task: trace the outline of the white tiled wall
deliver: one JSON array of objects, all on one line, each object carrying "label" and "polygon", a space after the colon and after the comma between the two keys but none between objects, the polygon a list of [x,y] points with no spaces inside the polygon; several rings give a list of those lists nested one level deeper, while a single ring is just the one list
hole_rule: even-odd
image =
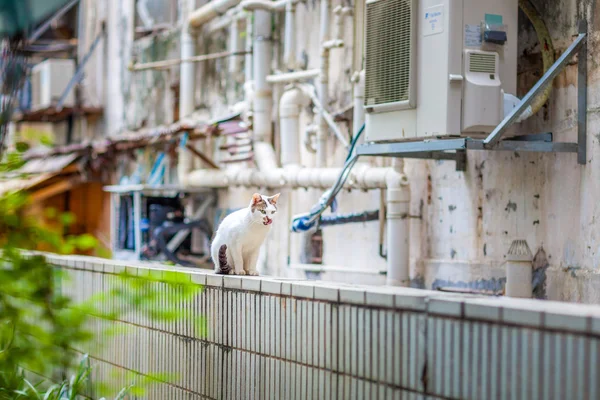
[{"label": "white tiled wall", "polygon": [[[563,303],[456,295],[414,289],[337,285],[328,283],[214,275],[206,272],[175,268],[188,274],[192,282],[205,285],[205,289],[191,304],[183,305],[188,321],[164,324],[146,321],[132,309],[121,321],[92,320],[92,330],[98,334],[108,327],[128,328],[116,336],[105,336],[105,343],[90,344],[81,351],[89,352],[96,365],[95,380],[110,381],[118,387],[127,386],[133,378],[124,372],[143,375],[159,372],[171,372],[179,375],[175,380],[154,385],[146,396],[152,399],[491,399],[597,399],[600,394],[600,375],[597,367],[600,332],[600,307]],[[152,270],[165,270],[173,267],[145,264],[133,265],[93,258],[49,256],[51,262],[67,271],[72,280],[64,284],[64,291],[79,300],[109,287],[116,278],[115,274],[126,269],[142,278]],[[195,337],[189,319],[200,314],[208,318],[207,337]]]}]

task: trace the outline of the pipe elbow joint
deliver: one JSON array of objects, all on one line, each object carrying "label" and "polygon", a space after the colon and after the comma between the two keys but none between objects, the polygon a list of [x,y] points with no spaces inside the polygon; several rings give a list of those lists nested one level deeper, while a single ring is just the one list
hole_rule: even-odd
[{"label": "pipe elbow joint", "polygon": [[397,171],[391,168],[386,175],[386,185],[388,189],[395,189],[404,188],[408,189],[409,185],[409,181],[407,176],[403,173]]},{"label": "pipe elbow joint", "polygon": [[387,203],[406,203],[410,202],[410,187],[408,178],[405,174],[394,169],[390,169],[386,176],[387,198]]},{"label": "pipe elbow joint", "polygon": [[292,88],[292,89],[285,91],[282,96],[279,103],[280,113],[281,117],[299,117],[301,108],[302,107],[308,104],[307,99],[303,92],[297,88]]}]

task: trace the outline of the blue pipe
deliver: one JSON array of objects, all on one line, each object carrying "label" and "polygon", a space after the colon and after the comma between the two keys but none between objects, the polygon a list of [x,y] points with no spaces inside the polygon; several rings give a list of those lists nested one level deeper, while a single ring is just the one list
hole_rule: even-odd
[{"label": "blue pipe", "polygon": [[354,213],[334,215],[329,216],[321,217],[319,226],[329,226],[340,225],[349,223],[353,223],[375,221],[379,220],[379,210],[372,211],[367,211],[359,213]]},{"label": "blue pipe", "polygon": [[335,212],[336,202],[335,198],[342,188],[359,156],[354,153],[354,149],[358,140],[364,131],[365,125],[364,123],[359,131],[355,134],[352,140],[346,160],[345,164],[336,183],[332,187],[322,195],[317,204],[313,206],[309,213],[302,214],[295,217],[292,221],[292,226],[291,230],[294,232],[303,232],[312,229],[319,221],[324,211],[331,206],[333,212]]}]

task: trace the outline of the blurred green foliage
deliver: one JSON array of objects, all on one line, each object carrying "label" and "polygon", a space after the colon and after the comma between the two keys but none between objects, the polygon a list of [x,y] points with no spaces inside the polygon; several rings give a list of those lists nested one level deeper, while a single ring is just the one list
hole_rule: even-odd
[{"label": "blurred green foliage", "polygon": [[[44,248],[54,252],[68,254],[78,249],[85,250],[96,247],[96,241],[91,235],[63,236],[63,229],[51,229],[37,217],[27,214],[28,198],[24,192],[12,192],[0,196],[0,400],[17,399],[80,399],[85,394],[89,395],[91,365],[86,355],[75,370],[75,363],[82,355],[74,351],[92,340],[99,341],[108,337],[109,331],[95,339],[86,328],[90,318],[120,319],[133,307],[148,320],[163,321],[181,320],[183,316],[178,305],[191,300],[201,291],[201,287],[190,282],[187,276],[178,272],[158,273],[149,270],[146,276],[133,276],[123,273],[117,283],[103,293],[97,293],[78,305],[61,292],[61,284],[68,278],[63,270],[49,264],[44,256],[38,253],[24,252],[24,250]],[[165,378],[160,374],[142,379],[132,377],[132,386],[122,389],[116,398],[124,398],[129,392],[139,396],[148,380]],[[22,164],[18,153],[6,153],[0,165],[0,171],[10,171]],[[48,210],[45,215],[61,227],[74,223],[73,215]],[[206,325],[202,317],[193,322],[199,335],[204,334]],[[35,372],[35,376],[49,376],[50,380],[31,382],[29,372]],[[68,371],[75,371],[71,377],[67,378]]]}]

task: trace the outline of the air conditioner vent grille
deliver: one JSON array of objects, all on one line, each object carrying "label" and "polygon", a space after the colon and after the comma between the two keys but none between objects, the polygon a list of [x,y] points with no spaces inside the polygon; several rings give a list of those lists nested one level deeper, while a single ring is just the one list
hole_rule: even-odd
[{"label": "air conditioner vent grille", "polygon": [[409,101],[409,84],[412,47],[411,41],[412,31],[412,0],[380,0],[373,2],[367,3],[366,14],[366,22],[365,105],[369,106],[406,101]]},{"label": "air conditioner vent grille", "polygon": [[496,73],[496,58],[495,54],[483,53],[471,53],[469,59],[469,72],[488,73],[492,74]]}]

